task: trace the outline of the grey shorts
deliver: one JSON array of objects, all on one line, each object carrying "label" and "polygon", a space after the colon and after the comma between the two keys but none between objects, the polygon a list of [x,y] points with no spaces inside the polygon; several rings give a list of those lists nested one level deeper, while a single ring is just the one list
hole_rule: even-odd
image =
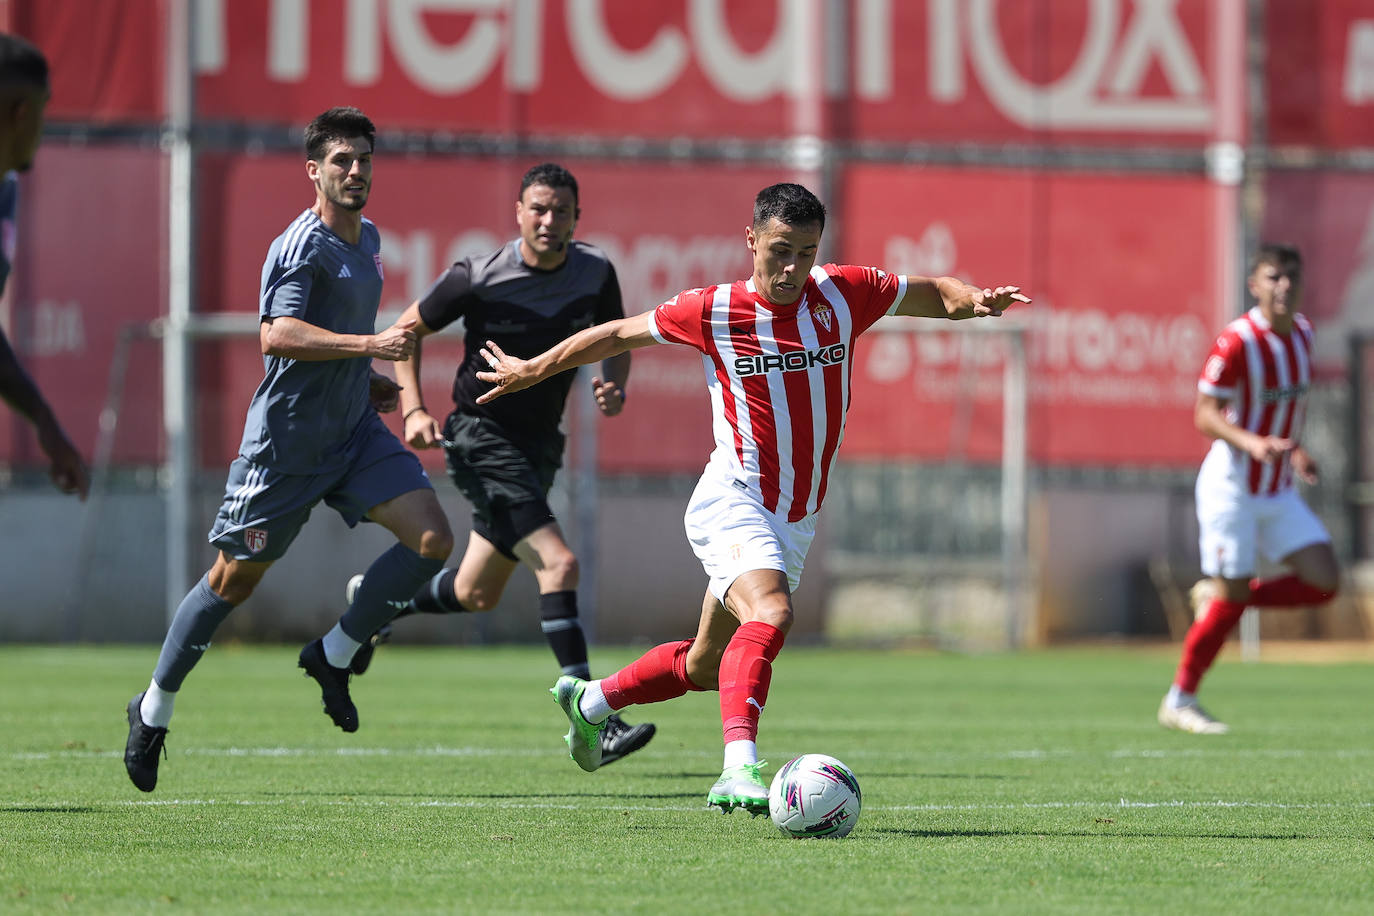
[{"label": "grey shorts", "polygon": [[473,531],[491,542],[506,558],[515,559],[514,546],[534,531],[555,520],[547,502],[547,495],[561,466],[565,437],[559,434],[536,447],[520,444],[508,437],[501,427],[489,420],[454,411],[445,421],[444,434],[450,445],[445,448],[447,470],[454,483],[473,507]]},{"label": "grey shorts", "polygon": [[321,501],[337,511],[350,528],[356,526],[371,508],[410,491],[433,488],[418,459],[379,421],[358,450],[352,462],[336,472],[317,475],[283,474],[239,456],[231,464],[223,501],[208,537],[210,543],[236,560],[274,561],[284,554],[310,516],[312,508]]}]

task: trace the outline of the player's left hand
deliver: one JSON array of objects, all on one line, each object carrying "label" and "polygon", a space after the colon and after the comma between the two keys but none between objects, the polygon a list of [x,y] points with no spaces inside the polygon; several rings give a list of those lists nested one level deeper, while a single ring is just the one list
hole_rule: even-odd
[{"label": "player's left hand", "polygon": [[1019,287],[1013,286],[1001,286],[994,288],[984,288],[971,296],[973,307],[973,317],[999,317],[1004,310],[1016,303],[1031,303],[1030,298],[1022,294]]},{"label": "player's left hand", "polygon": [[386,413],[395,411],[399,404],[399,393],[402,387],[390,378],[373,370],[370,376],[369,398],[372,406],[378,413]]},{"label": "player's left hand", "polygon": [[593,377],[591,381],[593,393],[598,407],[604,416],[610,417],[618,414],[623,410],[626,396],[623,387],[613,381],[604,381],[599,377]]},{"label": "player's left hand", "polygon": [[1304,448],[1298,447],[1291,452],[1290,458],[1294,472],[1302,482],[1311,485],[1318,483],[1319,479],[1319,471],[1318,464]]}]

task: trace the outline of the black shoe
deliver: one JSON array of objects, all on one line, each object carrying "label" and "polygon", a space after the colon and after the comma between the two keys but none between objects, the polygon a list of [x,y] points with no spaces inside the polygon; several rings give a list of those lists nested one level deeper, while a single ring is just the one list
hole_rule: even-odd
[{"label": "black shoe", "polygon": [[324,710],[338,727],[346,732],[355,732],[358,728],[358,717],[356,708],[349,695],[348,683],[351,675],[349,668],[337,668],[329,664],[323,651],[322,640],[316,639],[302,648],[297,665],[318,683],[322,691],[322,703]]},{"label": "black shoe", "polygon": [[354,676],[362,676],[370,666],[377,646],[388,641],[392,631],[392,624],[385,624],[374,633],[367,642],[363,643],[357,651],[350,662],[349,669]]},{"label": "black shoe", "polygon": [[601,762],[602,766],[619,759],[645,746],[655,734],[656,728],[652,723],[644,723],[637,725],[628,725],[616,714],[612,714],[607,719],[600,738],[602,751]]},{"label": "black shoe", "polygon": [[139,790],[150,793],[156,786],[160,753],[165,756],[164,740],[168,732],[168,728],[148,726],[141,720],[140,708],[144,692],[132,697],[127,708],[129,731],[124,758],[126,769],[131,780]]}]

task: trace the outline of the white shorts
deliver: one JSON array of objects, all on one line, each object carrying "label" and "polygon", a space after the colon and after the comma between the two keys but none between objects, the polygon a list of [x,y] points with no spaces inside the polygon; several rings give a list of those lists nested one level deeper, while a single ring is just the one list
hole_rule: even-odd
[{"label": "white shorts", "polygon": [[1198,522],[1201,569],[1205,575],[1234,579],[1249,578],[1257,573],[1259,553],[1271,562],[1275,562],[1306,546],[1331,541],[1323,524],[1302,499],[1295,488],[1289,488],[1277,494],[1261,496],[1239,491],[1234,487],[1205,484],[1201,476],[1195,491]]},{"label": "white shorts", "polygon": [[686,532],[694,551],[710,579],[710,592],[722,603],[729,587],[740,575],[751,570],[770,569],[785,572],[791,592],[795,592],[799,584],[807,553],[813,540],[818,516],[813,514],[797,522],[790,522],[766,509],[747,493],[711,477],[709,473],[699,481],[689,502],[684,521]]}]

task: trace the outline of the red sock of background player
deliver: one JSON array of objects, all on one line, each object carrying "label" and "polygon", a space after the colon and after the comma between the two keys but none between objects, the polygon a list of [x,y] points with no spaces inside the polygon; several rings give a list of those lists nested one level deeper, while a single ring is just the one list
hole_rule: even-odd
[{"label": "red sock of background player", "polygon": [[1186,694],[1185,700],[1189,700],[1196,693],[1200,680],[1213,663],[1226,639],[1244,612],[1246,604],[1241,602],[1229,602],[1217,597],[1208,601],[1186,635],[1183,652],[1170,695],[1171,701],[1178,700],[1178,694]]},{"label": "red sock of background player", "polygon": [[700,691],[706,689],[691,682],[686,673],[686,656],[694,640],[689,639],[656,646],[628,666],[598,681],[590,682],[580,704],[583,715],[591,722],[600,722],[611,713],[633,705],[660,702],[681,696],[689,691]]},{"label": "red sock of background player", "polygon": [[772,662],[782,647],[785,635],[780,629],[759,621],[741,624],[729,642],[722,657],[719,675],[720,704],[725,746],[725,769],[742,764],[757,762],[757,737],[759,717],[766,703],[771,678]]},{"label": "red sock of background player", "polygon": [[1263,607],[1286,607],[1320,605],[1334,597],[1334,592],[1325,592],[1292,574],[1266,580],[1257,578],[1249,582],[1251,593],[1248,604]]}]

